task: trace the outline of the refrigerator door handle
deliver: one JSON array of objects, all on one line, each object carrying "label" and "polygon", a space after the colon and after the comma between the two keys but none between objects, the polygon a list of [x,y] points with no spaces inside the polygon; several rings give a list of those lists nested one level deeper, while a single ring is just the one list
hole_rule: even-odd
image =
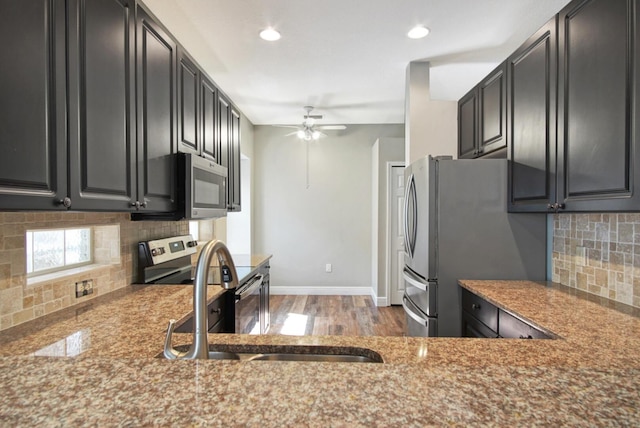
[{"label": "refrigerator door handle", "polygon": [[415,321],[423,325],[427,326],[428,324],[428,320],[426,320],[422,317],[421,317],[410,308],[410,306],[413,306],[409,300],[406,296],[403,296],[402,306],[407,315],[413,319]]},{"label": "refrigerator door handle", "polygon": [[403,277],[405,281],[411,285],[424,291],[428,291],[429,285],[423,282],[416,279],[409,273],[405,270],[403,272]]},{"label": "refrigerator door handle", "polygon": [[[405,250],[412,259],[414,256],[417,221],[417,197],[415,189],[415,181],[414,174],[411,174],[408,179],[405,191],[404,211],[405,217],[404,225],[405,243]],[[410,216],[409,214],[410,199],[412,203],[412,212]]]}]

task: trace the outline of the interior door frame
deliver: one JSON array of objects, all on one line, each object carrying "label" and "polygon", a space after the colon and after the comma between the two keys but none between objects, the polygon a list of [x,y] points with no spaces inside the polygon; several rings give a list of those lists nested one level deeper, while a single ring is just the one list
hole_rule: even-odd
[{"label": "interior door frame", "polygon": [[386,205],[385,254],[385,284],[386,306],[391,306],[391,293],[390,289],[391,283],[391,240],[390,238],[392,229],[391,218],[391,214],[392,206],[391,202],[392,194],[393,176],[392,172],[394,167],[402,167],[403,169],[406,167],[405,162],[395,161],[388,161],[386,164],[386,199],[385,203]]}]

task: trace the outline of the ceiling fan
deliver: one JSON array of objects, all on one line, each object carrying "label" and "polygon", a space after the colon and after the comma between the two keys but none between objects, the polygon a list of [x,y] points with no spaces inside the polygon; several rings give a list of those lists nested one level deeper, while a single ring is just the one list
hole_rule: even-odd
[{"label": "ceiling fan", "polygon": [[286,135],[286,136],[295,135],[302,140],[308,141],[317,140],[322,136],[327,136],[321,131],[342,130],[346,129],[346,125],[316,125],[316,121],[322,119],[324,115],[312,114],[313,106],[303,106],[306,113],[303,117],[303,121],[301,126],[296,126],[280,125],[283,127],[293,128],[297,130]]}]

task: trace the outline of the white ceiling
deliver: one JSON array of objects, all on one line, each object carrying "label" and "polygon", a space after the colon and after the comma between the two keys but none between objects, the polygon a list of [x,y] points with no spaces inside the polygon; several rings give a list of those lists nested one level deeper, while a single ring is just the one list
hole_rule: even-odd
[{"label": "white ceiling", "polygon": [[[221,88],[254,124],[300,124],[304,105],[314,105],[318,114],[325,114],[321,124],[356,123],[404,123],[405,69],[410,61],[425,60],[431,61],[431,98],[442,100],[457,100],[566,4],[570,0],[143,0],[151,10],[178,39]],[[429,27],[432,33],[422,40],[407,39],[406,32],[418,23]],[[269,25],[281,32],[283,38],[276,42],[265,42],[257,34]]]}]

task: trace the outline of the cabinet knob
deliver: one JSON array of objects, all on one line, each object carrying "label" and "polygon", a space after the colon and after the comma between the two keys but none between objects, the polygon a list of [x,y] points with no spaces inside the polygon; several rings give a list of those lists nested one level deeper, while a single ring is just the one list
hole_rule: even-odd
[{"label": "cabinet knob", "polygon": [[221,312],[221,308],[213,309],[213,307],[210,311],[211,314],[220,314]]},{"label": "cabinet knob", "polygon": [[552,210],[556,209],[554,207],[555,204],[551,204],[550,202],[547,206],[548,210]]},{"label": "cabinet knob", "polygon": [[147,202],[145,201],[141,203],[140,206],[140,207],[145,208],[147,207]]},{"label": "cabinet knob", "polygon": [[67,208],[70,208],[72,203],[71,199],[69,197],[65,197],[65,198],[59,200],[56,202],[60,205],[62,205]]},{"label": "cabinet knob", "polygon": [[131,206],[136,208],[137,209],[141,208],[140,207],[140,202],[138,201],[136,201],[131,203]]},{"label": "cabinet knob", "polygon": [[473,303],[472,306],[471,304],[472,309],[476,310],[480,310],[481,306],[478,304]]}]

